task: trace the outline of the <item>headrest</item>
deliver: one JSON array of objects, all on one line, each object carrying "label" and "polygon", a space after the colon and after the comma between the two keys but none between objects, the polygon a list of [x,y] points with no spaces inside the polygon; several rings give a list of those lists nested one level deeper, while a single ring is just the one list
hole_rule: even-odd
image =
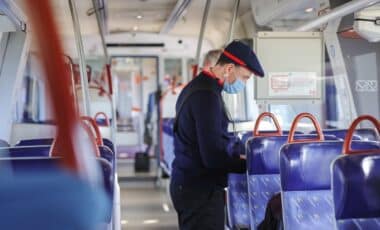
[{"label": "headrest", "polygon": [[[286,191],[293,191],[320,190],[331,189],[331,180],[330,165],[337,157],[342,155],[343,141],[327,141],[325,142],[299,143],[288,144],[282,147],[280,154],[280,168],[282,189]],[[353,141],[352,146],[353,148],[358,150],[367,149],[369,142]]]},{"label": "headrest", "polygon": [[[360,218],[380,217],[380,151],[379,149],[379,154],[367,154],[345,155],[337,159],[332,166],[332,182],[334,198],[335,214],[337,219]],[[375,142],[369,143],[367,141],[367,145],[365,148],[376,149],[374,148],[380,149],[379,144],[375,144]],[[369,147],[368,145],[377,145]]]},{"label": "headrest", "polygon": [[44,138],[40,139],[30,139],[22,140],[14,146],[28,146],[45,145],[52,145],[54,139],[50,138]]},{"label": "headrest", "polygon": [[0,140],[0,147],[9,147],[10,146],[9,143],[3,140]]},{"label": "headrest", "polygon": [[[359,129],[355,130],[353,138],[353,140],[372,141],[376,141],[380,140],[378,135],[376,132],[376,130],[369,128],[362,128],[364,129]],[[343,140],[345,139],[348,129],[332,129],[330,130],[323,130],[323,133],[326,135],[334,135],[339,138]],[[314,131],[310,133],[315,135],[315,131]]]},{"label": "headrest", "polygon": [[[250,175],[255,174],[279,174],[280,172],[279,161],[280,157],[279,153],[282,146],[287,143],[288,136],[284,135],[285,136],[263,137],[259,137],[253,138],[247,142],[247,152],[248,172]],[[295,138],[296,140],[303,139],[308,139],[315,138],[317,135],[296,135]],[[324,140],[337,140],[336,137],[332,136],[326,135]]]},{"label": "headrest", "polygon": [[0,148],[0,157],[48,157],[49,155],[50,150],[50,146],[26,146],[18,147],[4,148]]}]

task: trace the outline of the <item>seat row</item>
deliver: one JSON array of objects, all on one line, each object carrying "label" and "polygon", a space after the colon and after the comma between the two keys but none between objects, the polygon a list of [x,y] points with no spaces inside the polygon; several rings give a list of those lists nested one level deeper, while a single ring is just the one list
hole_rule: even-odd
[{"label": "seat row", "polygon": [[[380,153],[379,122],[374,118],[368,116],[360,117],[349,130],[330,130],[322,131],[316,119],[310,114],[300,114],[294,121],[290,132],[283,132],[273,114],[263,113],[257,120],[255,129],[251,137],[246,141],[247,167],[247,174],[229,174],[228,201],[228,217],[229,227],[233,229],[245,228],[256,229],[264,219],[268,202],[275,194],[280,194],[283,217],[283,222],[285,229],[351,229],[347,226],[374,224],[370,227],[380,223],[373,220],[367,222],[365,217],[374,217],[374,211],[380,218],[380,209],[363,205],[360,214],[348,209],[360,204],[354,194],[365,194],[358,200],[370,203],[369,196],[376,202],[380,200],[380,195],[376,194],[373,186],[380,186],[380,181],[364,175],[380,169],[380,161],[373,152]],[[310,118],[316,128],[315,132],[307,135],[296,133],[297,123],[304,118]],[[278,128],[276,132],[260,132],[258,129],[260,122],[265,117],[271,117]],[[373,129],[362,129],[354,130],[359,121],[369,119],[377,127],[377,132]],[[351,148],[356,152],[371,154],[345,155],[341,153],[351,153]],[[350,183],[359,183],[360,187],[353,188]],[[367,167],[363,167],[363,161],[372,163]],[[367,180],[375,180],[369,184]]]},{"label": "seat row", "polygon": [[[54,139],[50,138],[45,138],[41,139],[34,139],[22,140],[13,147],[0,147],[0,161],[7,161],[11,166],[13,173],[21,175],[25,173],[51,169],[59,167],[57,165],[60,161],[61,157],[52,155],[55,143]],[[116,167],[115,162],[115,149],[113,144],[109,139],[101,138],[97,125],[93,126],[97,135],[96,139],[97,141],[96,160],[102,175],[102,181],[105,191],[108,195],[109,201],[109,205],[113,203],[114,196]],[[105,218],[105,223],[110,223],[111,219],[112,219],[113,209],[112,205],[110,205]],[[92,122],[91,126],[95,124],[92,118]]]}]

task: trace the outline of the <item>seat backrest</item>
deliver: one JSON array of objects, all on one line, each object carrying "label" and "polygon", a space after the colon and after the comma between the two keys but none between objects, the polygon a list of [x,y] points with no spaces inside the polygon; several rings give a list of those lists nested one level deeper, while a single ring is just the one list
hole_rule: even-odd
[{"label": "seat backrest", "polygon": [[[375,129],[369,128],[361,128],[363,129],[359,129],[355,130],[354,134],[352,138],[354,140],[373,141],[380,141],[380,138]],[[332,129],[328,130],[323,130],[323,133],[326,135],[333,135],[343,140],[346,138],[347,132],[349,130],[345,129]],[[311,132],[311,134],[315,134],[315,132]]]},{"label": "seat backrest", "polygon": [[54,140],[53,138],[43,138],[39,139],[29,139],[21,140],[14,146],[28,146],[45,145],[52,145],[52,144]]},{"label": "seat backrest", "polygon": [[[60,159],[59,158],[37,157],[30,157],[26,158],[22,157],[15,158],[0,158],[0,163],[11,166],[12,176],[23,177],[28,174],[33,173],[39,172],[44,174],[50,171],[57,171],[59,168],[58,164]],[[113,199],[113,185],[114,175],[112,171],[112,167],[110,163],[104,159],[98,158],[97,161],[102,172],[104,189],[107,195],[109,204]],[[112,209],[110,206],[107,212],[106,211],[105,219],[108,223],[111,219],[112,213]],[[46,175],[40,174],[41,178]]]},{"label": "seat backrest", "polygon": [[[283,217],[284,225],[285,229],[334,229],[335,225],[333,204],[331,188],[331,176],[330,167],[332,162],[341,155],[343,145],[343,141],[326,141],[324,142],[294,143],[284,145],[280,152],[280,166],[281,182]],[[366,149],[367,142],[355,141],[351,144],[357,149]]]},{"label": "seat backrest", "polygon": [[[332,185],[334,202],[336,223],[338,229],[346,230],[351,229],[380,229],[380,159],[380,149],[378,154],[368,154],[346,155],[340,157],[333,163],[332,170]],[[380,148],[379,142],[376,147],[372,145],[371,149]]]},{"label": "seat backrest", "polygon": [[14,147],[0,148],[0,158],[6,158],[11,157],[11,158],[32,157],[48,157],[50,153],[50,150],[51,146],[47,145],[37,145],[33,146],[18,146]]},{"label": "seat backrest", "polygon": [[0,139],[0,147],[9,147],[10,146],[8,142],[5,141]]},{"label": "seat backrest", "polygon": [[[55,139],[45,138],[47,139],[32,139],[22,140],[12,148],[8,148],[0,149],[0,154],[2,150],[1,156],[6,153],[11,157],[34,157],[41,156],[45,157],[49,156],[49,149]],[[101,157],[109,161],[114,166],[115,156],[114,151],[111,151],[114,147],[113,143],[107,139],[103,139],[104,145],[99,147]],[[3,152],[7,150],[7,152]]]},{"label": "seat backrest", "polygon": [[[280,184],[280,157],[279,153],[282,146],[287,143],[288,136],[284,135],[283,136],[263,137],[255,137],[250,139],[247,143],[247,168],[249,200],[251,229],[256,229],[261,222],[263,221],[267,204],[271,197],[277,193],[279,193],[281,189]],[[294,139],[308,139],[315,138],[317,135],[296,135]],[[325,139],[330,140],[336,140],[336,137],[332,136],[325,136]]]},{"label": "seat backrest", "polygon": [[[28,229],[32,226],[36,229],[50,229],[63,230],[68,228],[73,229],[96,229],[95,223],[103,223],[107,217],[108,213],[111,208],[110,203],[104,191],[96,190],[91,186],[80,178],[64,170],[59,170],[55,167],[50,167],[45,164],[46,168],[36,167],[33,171],[28,170],[23,174],[13,175],[9,178],[1,177],[0,187],[1,207],[0,223],[2,229]],[[0,164],[8,163],[10,160],[0,160]]]}]

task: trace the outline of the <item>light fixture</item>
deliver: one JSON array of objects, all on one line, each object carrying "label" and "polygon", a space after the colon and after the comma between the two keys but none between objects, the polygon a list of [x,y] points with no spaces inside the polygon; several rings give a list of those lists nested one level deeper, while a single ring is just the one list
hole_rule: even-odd
[{"label": "light fixture", "polygon": [[133,31],[136,31],[140,28],[136,25],[134,26],[133,27]]},{"label": "light fixture", "polygon": [[147,219],[149,220],[144,220],[143,223],[144,224],[148,225],[155,224],[159,222],[159,220],[155,219]]},{"label": "light fixture", "polygon": [[305,10],[306,13],[310,13],[314,11],[314,8],[311,7],[306,9]]},{"label": "light fixture", "polygon": [[140,14],[136,16],[136,19],[140,20],[143,19],[143,15]]},{"label": "light fixture", "polygon": [[126,220],[121,220],[121,224],[124,225],[125,225],[129,222]]},{"label": "light fixture", "polygon": [[166,212],[170,212],[170,209],[168,204],[167,203],[163,203],[162,206],[163,210]]}]

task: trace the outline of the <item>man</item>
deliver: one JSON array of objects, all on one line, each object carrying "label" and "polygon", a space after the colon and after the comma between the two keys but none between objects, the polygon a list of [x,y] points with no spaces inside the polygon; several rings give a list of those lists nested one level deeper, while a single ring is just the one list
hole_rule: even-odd
[{"label": "man", "polygon": [[206,55],[204,59],[203,66],[202,70],[209,71],[210,71],[210,68],[216,65],[217,62],[223,51],[224,50],[218,49],[214,49],[216,50],[210,50]]},{"label": "man", "polygon": [[170,191],[173,203],[178,215],[178,221],[181,230],[204,230],[209,229],[224,230],[224,188],[227,184],[227,174],[231,172],[244,173],[246,169],[246,162],[241,156],[244,152],[243,144],[228,135],[227,128],[229,121],[221,95],[222,90],[228,93],[237,93],[244,89],[245,83],[253,73],[259,76],[264,76],[264,72],[256,56],[249,47],[238,41],[234,41],[226,47],[215,66],[208,71],[203,71],[183,89],[179,97],[176,106],[177,115],[174,126],[175,138],[174,137],[175,155],[172,168]]}]

